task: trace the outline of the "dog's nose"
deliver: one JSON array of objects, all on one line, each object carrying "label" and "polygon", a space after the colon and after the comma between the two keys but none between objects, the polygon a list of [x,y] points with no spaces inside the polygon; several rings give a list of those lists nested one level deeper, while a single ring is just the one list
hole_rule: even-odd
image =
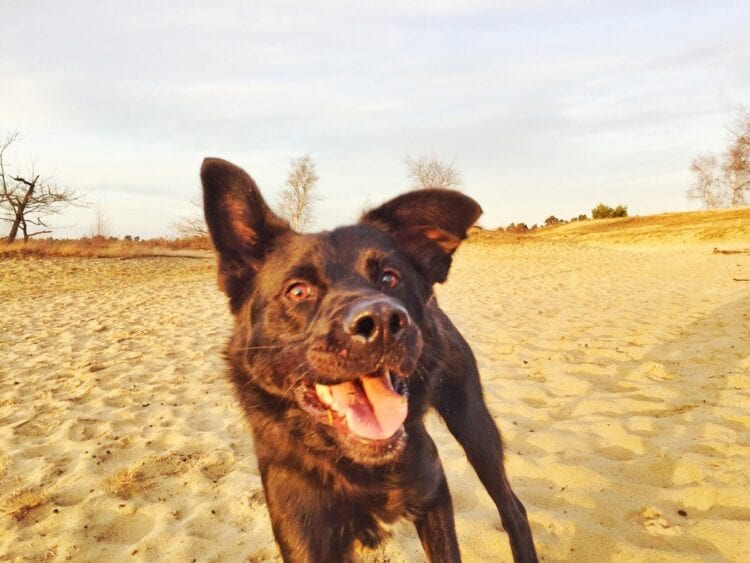
[{"label": "dog's nose", "polygon": [[410,318],[405,308],[393,300],[387,299],[360,300],[350,307],[344,319],[343,325],[346,333],[363,343],[372,344],[381,340],[386,344],[399,338],[404,330],[410,323]]}]

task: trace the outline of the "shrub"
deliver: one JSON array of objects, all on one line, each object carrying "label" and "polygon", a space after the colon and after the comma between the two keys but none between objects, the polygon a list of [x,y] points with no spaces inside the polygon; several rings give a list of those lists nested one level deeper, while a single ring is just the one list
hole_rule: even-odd
[{"label": "shrub", "polygon": [[592,209],[592,218],[595,219],[609,218],[626,217],[628,216],[626,206],[618,205],[615,209],[602,203],[601,203]]},{"label": "shrub", "polygon": [[529,232],[528,226],[524,223],[514,224],[516,223],[512,223],[506,228],[507,232],[516,234]]}]

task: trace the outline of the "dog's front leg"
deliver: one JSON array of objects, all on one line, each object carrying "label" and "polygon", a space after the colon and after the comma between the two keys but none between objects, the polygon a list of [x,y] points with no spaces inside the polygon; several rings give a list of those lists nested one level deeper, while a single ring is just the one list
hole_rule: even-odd
[{"label": "dog's front leg", "polygon": [[404,483],[404,490],[412,492],[408,512],[415,516],[414,523],[428,559],[431,563],[452,563],[461,561],[455,528],[454,515],[451,496],[435,443],[426,431],[423,424],[412,424],[408,429],[409,435],[405,475],[413,481]]},{"label": "dog's front leg", "polygon": [[454,378],[445,382],[441,388],[436,406],[451,432],[462,446],[470,462],[498,509],[503,526],[509,535],[514,561],[521,563],[537,563],[537,557],[525,508],[511,488],[503,467],[503,450],[501,436],[484,402],[479,376],[474,365],[467,367],[462,379]]},{"label": "dog's front leg", "polygon": [[285,562],[290,563],[344,563],[352,561],[352,552],[355,535],[351,515],[347,513],[346,506],[340,503],[336,504],[331,493],[312,483],[309,478],[298,472],[283,466],[269,465],[261,468],[265,494],[274,534]]},{"label": "dog's front leg", "polygon": [[450,493],[441,467],[441,480],[435,493],[428,505],[416,510],[419,515],[415,520],[415,525],[428,560],[432,563],[449,563],[460,562],[461,559],[455,530],[454,515]]}]

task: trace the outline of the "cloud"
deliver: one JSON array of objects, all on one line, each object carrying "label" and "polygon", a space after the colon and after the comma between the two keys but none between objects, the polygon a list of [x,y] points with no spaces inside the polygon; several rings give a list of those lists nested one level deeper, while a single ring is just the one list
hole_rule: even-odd
[{"label": "cloud", "polygon": [[118,4],[75,2],[63,5],[9,4],[2,24],[0,72],[0,124],[20,127],[27,135],[22,149],[42,166],[58,167],[66,183],[106,194],[127,193],[146,208],[150,197],[189,201],[197,189],[196,169],[205,154],[229,157],[249,167],[272,195],[282,187],[290,157],[310,152],[319,164],[325,201],[320,207],[319,226],[330,227],[344,216],[354,217],[362,200],[378,201],[407,187],[401,162],[405,153],[435,152],[455,161],[467,179],[467,189],[482,201],[487,225],[523,220],[539,221],[557,209],[572,210],[604,197],[647,208],[655,200],[672,209],[685,207],[683,171],[695,153],[721,147],[723,128],[736,103],[750,99],[750,50],[742,23],[750,17],[750,8],[737,4],[610,3],[500,2],[364,3],[318,2],[301,7],[296,3],[251,4],[231,1],[185,9],[183,4]]}]

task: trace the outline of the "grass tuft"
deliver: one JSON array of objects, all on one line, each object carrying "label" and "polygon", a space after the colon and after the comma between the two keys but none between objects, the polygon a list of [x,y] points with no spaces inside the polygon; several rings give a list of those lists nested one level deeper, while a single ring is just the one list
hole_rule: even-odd
[{"label": "grass tuft", "polygon": [[0,509],[4,515],[13,517],[18,521],[23,520],[30,511],[49,502],[49,497],[42,491],[27,488],[20,490],[7,497]]},{"label": "grass tuft", "polygon": [[145,490],[151,484],[145,475],[137,467],[127,467],[119,470],[105,481],[105,486],[108,491],[115,496],[125,499],[129,499],[135,494]]}]

